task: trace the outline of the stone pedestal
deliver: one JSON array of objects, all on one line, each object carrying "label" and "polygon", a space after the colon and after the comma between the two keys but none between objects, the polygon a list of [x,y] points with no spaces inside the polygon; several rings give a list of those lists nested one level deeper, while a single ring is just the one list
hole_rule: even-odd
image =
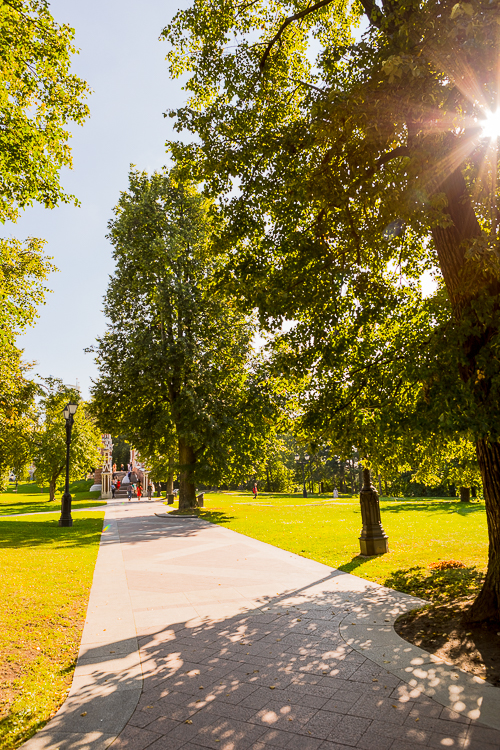
[{"label": "stone pedestal", "polygon": [[175,495],[173,494],[167,494],[167,504],[173,504],[174,502]]},{"label": "stone pedestal", "polygon": [[360,502],[363,527],[359,538],[360,544],[361,556],[371,556],[384,554],[389,551],[388,542],[388,538],[383,529],[381,521],[379,498],[374,486],[371,484],[370,473],[368,469],[363,469],[363,475],[364,483],[360,493]]},{"label": "stone pedestal", "polygon": [[197,497],[197,506],[200,507],[204,507],[204,493],[200,493]]},{"label": "stone pedestal", "polygon": [[101,491],[101,495],[102,499],[108,499],[112,497],[111,485],[112,481],[112,473],[103,471],[101,476],[102,486]]}]

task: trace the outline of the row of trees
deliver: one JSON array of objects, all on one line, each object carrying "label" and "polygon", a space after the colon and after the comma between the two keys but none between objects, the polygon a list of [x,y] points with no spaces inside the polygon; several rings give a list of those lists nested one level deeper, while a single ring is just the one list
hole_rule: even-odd
[{"label": "row of trees", "polygon": [[[89,114],[85,99],[89,91],[87,84],[70,71],[71,56],[77,51],[73,46],[74,30],[55,21],[45,0],[1,0],[0,12],[0,223],[15,222],[21,210],[37,202],[50,209],[63,201],[77,203],[75,197],[67,194],[59,183],[61,167],[72,167],[69,144],[71,122],[81,124]],[[64,421],[61,411],[69,399],[80,400],[79,393],[55,380],[36,382],[30,373],[34,364],[23,360],[23,350],[16,345],[17,338],[36,320],[38,307],[45,302],[47,277],[55,268],[45,253],[43,239],[29,238],[24,242],[14,239],[0,238],[0,486],[5,486],[10,471],[23,477],[30,462],[35,461],[37,481],[49,486],[52,500],[64,466]],[[97,431],[83,404],[77,413],[73,439],[72,466],[73,478],[80,478],[97,460]]]},{"label": "row of trees", "polygon": [[[296,321],[289,332],[278,334],[270,352],[270,372],[302,392],[300,426],[315,443],[328,442],[340,456],[354,445],[376,474],[404,462],[415,467],[424,462],[432,470],[434,452],[460,451],[462,443],[474,445],[483,483],[490,545],[486,581],[468,616],[471,621],[500,620],[500,361],[498,353],[500,327],[497,133],[486,139],[481,126],[498,106],[498,6],[477,0],[467,3],[444,0],[399,3],[365,0],[349,5],[333,0],[305,3],[300,0],[277,0],[263,4],[229,0],[214,18],[210,0],[197,0],[193,7],[180,11],[165,29],[172,75],[186,75],[190,101],[171,114],[178,129],[192,137],[168,145],[183,172],[204,182],[204,194],[215,199],[218,225],[213,247],[230,255],[223,275],[227,284],[251,309],[258,308],[261,325],[276,334],[283,320]],[[420,294],[420,277],[429,269],[436,275],[439,290],[427,299]],[[356,41],[351,30],[362,21],[368,30]]]},{"label": "row of trees", "polygon": [[[429,312],[416,289],[395,291],[391,303],[399,315],[386,326],[361,326],[355,314],[356,298],[338,303],[345,307],[343,318],[336,317],[336,329],[325,354],[317,339],[304,345],[309,323],[299,319],[290,332],[272,335],[264,351],[256,352],[253,343],[257,327],[255,316],[226,277],[233,259],[229,249],[219,244],[221,225],[216,201],[205,198],[179,168],[150,175],[132,170],[128,191],[122,194],[109,227],[117,267],[108,289],[104,307],[111,325],[94,350],[100,375],[93,388],[92,412],[104,430],[120,437],[120,464],[128,463],[128,445],[133,444],[150,467],[152,479],[170,481],[180,473],[180,507],[194,507],[196,485],[238,487],[241,483],[258,481],[260,487],[273,491],[286,491],[302,485],[301,467],[294,455],[306,456],[305,472],[310,488],[357,490],[360,461],[369,462],[387,493],[398,494],[411,485],[425,484],[448,490],[450,485],[468,488],[482,484],[473,443],[461,434],[447,435],[441,428],[423,430],[412,412],[415,387],[408,376],[402,397],[374,410],[374,394],[385,399],[384,382],[389,383],[395,358],[404,359],[404,347],[417,348],[416,336]],[[378,351],[378,368],[371,369],[371,390],[360,388],[354,370],[361,369],[366,348]],[[335,346],[335,381],[326,376],[322,356],[331,358]],[[332,388],[344,404],[333,403]],[[409,310],[418,317],[409,324]]]}]

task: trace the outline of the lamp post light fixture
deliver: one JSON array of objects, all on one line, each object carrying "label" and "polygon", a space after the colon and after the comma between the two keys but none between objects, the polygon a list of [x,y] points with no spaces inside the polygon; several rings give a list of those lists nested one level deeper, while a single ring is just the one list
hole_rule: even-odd
[{"label": "lamp post light fixture", "polygon": [[304,467],[310,457],[307,455],[302,459],[301,460],[300,456],[296,455],[295,457],[295,461],[302,467],[303,487],[303,497],[306,498],[308,497],[305,482],[305,478]]},{"label": "lamp post light fixture", "polygon": [[74,420],[74,415],[78,407],[77,403],[71,402],[63,409],[63,414],[66,421],[66,468],[65,491],[62,497],[61,514],[59,521],[59,526],[67,527],[71,527],[73,524],[71,513],[71,496],[69,490],[69,463],[70,451],[71,433]]}]

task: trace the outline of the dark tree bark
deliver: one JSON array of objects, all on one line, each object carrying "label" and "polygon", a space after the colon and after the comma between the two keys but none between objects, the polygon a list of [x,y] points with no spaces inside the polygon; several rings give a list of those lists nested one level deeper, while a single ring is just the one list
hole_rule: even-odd
[{"label": "dark tree bark", "polygon": [[174,490],[174,475],[172,467],[172,460],[173,459],[169,458],[168,463],[167,488],[167,496],[173,494]]},{"label": "dark tree bark", "polygon": [[[440,266],[455,316],[458,321],[466,313],[474,297],[483,292],[498,293],[498,284],[493,278],[485,276],[470,262],[467,268],[467,275],[463,273],[465,265],[465,254],[467,243],[479,236],[481,231],[462,173],[459,168],[437,186],[434,192],[444,192],[448,200],[447,212],[451,220],[450,226],[433,228],[433,235]],[[489,546],[488,568],[485,581],[478,597],[465,617],[465,622],[500,622],[500,444],[481,439],[476,442],[477,455],[483,483],[488,526]],[[475,359],[483,343],[479,340],[468,341],[464,352],[469,364],[460,374],[464,380],[475,376],[476,368]]]},{"label": "dark tree bark", "polygon": [[54,474],[50,480],[49,485],[49,500],[50,502],[55,500],[55,494],[57,486],[57,481],[64,468],[65,467],[60,467],[58,471]]},{"label": "dark tree bark", "polygon": [[460,501],[466,503],[470,502],[470,488],[461,486],[460,489]]},{"label": "dark tree bark", "polygon": [[486,577],[479,595],[466,615],[466,622],[498,621],[500,609],[500,519],[500,445],[496,443],[488,443],[484,440],[478,440],[476,446],[478,461],[483,479],[489,540],[488,565]]},{"label": "dark tree bark", "polygon": [[185,443],[183,439],[179,437],[179,452],[180,474],[179,505],[179,510],[197,508],[196,489],[195,485],[192,481],[192,472],[196,461],[195,452],[193,448]]}]

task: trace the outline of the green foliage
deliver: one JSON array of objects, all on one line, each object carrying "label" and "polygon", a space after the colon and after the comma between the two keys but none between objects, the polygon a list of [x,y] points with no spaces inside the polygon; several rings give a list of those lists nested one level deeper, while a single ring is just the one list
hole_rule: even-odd
[{"label": "green foliage", "polygon": [[[345,409],[345,434],[334,439],[357,446],[363,456],[400,466],[408,440],[427,442],[442,433],[476,441],[488,510],[492,549],[489,574],[473,617],[477,620],[500,619],[500,569],[496,562],[500,548],[500,483],[497,469],[500,440],[500,243],[497,208],[500,190],[497,138],[483,138],[479,122],[498,107],[498,29],[500,10],[496,3],[431,0],[392,3],[363,0],[346,7],[337,0],[307,5],[299,0],[249,3],[231,0],[215,15],[210,0],[197,0],[191,8],[180,11],[164,31],[173,75],[186,74],[190,100],[173,115],[178,131],[188,130],[195,142],[169,144],[175,158],[205,182],[207,194],[220,194],[221,246],[237,248],[225,276],[260,313],[263,323],[276,331],[284,318],[297,320],[308,350],[318,341],[318,361],[312,358],[309,373],[317,392],[304,391],[303,416],[317,434],[327,419],[319,404],[332,414],[338,394]],[[351,347],[359,364],[362,340],[366,359],[357,370],[344,367],[338,378],[335,359],[329,359],[337,323],[345,329],[345,297],[356,325]],[[415,287],[424,270],[439,268],[444,284],[435,301],[435,314],[418,298]],[[350,36],[350,22],[363,16],[369,28],[355,43]],[[391,344],[390,331],[394,318],[400,351]],[[395,447],[391,446],[391,425],[395,424]],[[376,394],[376,378],[381,378],[381,395]],[[346,380],[347,369],[357,377]],[[410,339],[400,336],[407,327]]]},{"label": "green foliage", "polygon": [[23,332],[37,318],[37,308],[43,301],[46,290],[44,283],[49,272],[54,268],[42,252],[43,242],[31,238],[25,245],[16,240],[0,240],[0,476],[4,485],[10,468],[17,474],[22,474],[31,458],[35,413],[35,398],[39,388],[27,377],[31,366],[21,360],[22,352],[15,345],[16,336]]},{"label": "green foliage", "polygon": [[175,469],[189,473],[189,480],[212,484],[248,473],[268,426],[273,410],[264,375],[259,374],[252,360],[253,321],[240,312],[234,298],[223,294],[213,282],[222,260],[208,247],[213,226],[209,212],[213,207],[188,180],[184,181],[175,171],[149,175],[133,171],[130,175],[129,191],[123,193],[115,211],[116,217],[110,224],[110,239],[114,247],[116,271],[109,285],[105,306],[110,325],[104,337],[98,340],[97,361],[101,375],[93,389],[93,410],[104,430],[121,435],[138,449],[142,459],[150,462],[156,475],[167,470],[168,460],[180,453]]},{"label": "green foliage", "polygon": [[65,24],[59,24],[51,17],[47,0],[2,0],[0,7],[0,58],[1,62],[0,113],[0,221],[16,220],[19,210],[37,201],[50,209],[61,201],[68,202],[74,197],[65,194],[59,183],[60,168],[71,166],[71,156],[68,141],[70,137],[68,127],[71,122],[82,124],[89,113],[83,100],[90,91],[86,83],[70,72],[71,57],[76,51],[73,44],[74,30]]},{"label": "green foliage", "polygon": [[[471,13],[456,14],[454,1],[398,4],[381,8],[369,1],[348,6],[335,0],[320,8],[293,0],[246,4],[231,0],[214,16],[209,0],[199,0],[190,8],[179,12],[163,33],[170,45],[169,57],[172,75],[187,74],[190,98],[185,107],[171,113],[179,130],[185,129],[196,137],[196,144],[172,143],[171,148],[189,167],[201,172],[215,192],[224,192],[223,212],[230,222],[229,235],[254,240],[240,245],[239,267],[244,285],[252,278],[264,310],[289,316],[310,302],[301,292],[314,290],[315,305],[339,285],[340,278],[367,270],[378,276],[392,261],[405,276],[416,278],[424,266],[437,261],[426,239],[432,229],[450,224],[443,182],[458,165],[464,165],[483,233],[489,234],[488,251],[476,237],[467,241],[471,256],[481,256],[484,264],[493,265],[495,216],[491,209],[491,186],[485,176],[489,166],[488,144],[467,128],[496,106],[497,27],[498,7],[476,1],[470,4]],[[351,27],[364,15],[369,29],[354,43]],[[480,96],[478,80],[485,84]],[[299,11],[302,17],[288,22]],[[471,72],[464,84],[464,70]],[[232,189],[237,176],[239,189]]]},{"label": "green foliage", "polygon": [[123,464],[125,471],[130,460],[130,444],[120,436],[119,436],[113,439],[113,447],[112,460],[117,466],[118,471]]},{"label": "green foliage", "polygon": [[89,414],[86,403],[82,401],[79,393],[63,385],[61,380],[54,379],[46,379],[47,389],[41,400],[41,413],[40,426],[35,438],[35,447],[33,459],[37,484],[49,484],[50,500],[53,500],[57,485],[64,482],[66,461],[66,425],[62,410],[69,401],[78,402],[79,406],[74,417],[74,423],[72,428],[70,454],[70,481],[79,479],[100,462],[101,434]]},{"label": "green foliage", "polygon": [[[184,166],[204,177],[207,192],[224,193],[218,204],[225,223],[218,242],[237,247],[226,276],[252,306],[259,305],[263,324],[275,330],[284,318],[296,320],[283,373],[311,373],[315,408],[309,405],[309,390],[303,404],[317,432],[322,428],[311,413],[328,421],[334,404],[358,403],[352,432],[372,432],[371,444],[383,439],[395,411],[409,416],[427,405],[417,423],[439,421],[435,430],[498,439],[500,397],[498,291],[492,279],[497,272],[495,165],[486,141],[470,125],[496,105],[497,6],[473,2],[463,14],[453,1],[379,7],[371,2],[351,5],[350,14],[335,0],[319,8],[285,0],[268,5],[256,3],[243,7],[233,0],[214,18],[208,0],[200,0],[192,8],[179,12],[163,34],[172,45],[169,55],[173,74],[188,73],[189,103],[174,113],[177,128],[195,135],[196,144],[170,143],[171,150]],[[421,300],[418,281],[424,271],[439,266],[446,283],[430,303]],[[364,14],[369,30],[354,44],[349,25]],[[354,361],[348,379],[336,360],[347,345]],[[387,404],[387,416],[373,415],[372,400]],[[377,378],[382,378],[382,396],[359,397],[362,389],[376,393]],[[346,434],[349,449],[360,441]],[[485,84],[479,97],[477,79]]]},{"label": "green foliage", "polygon": [[468,595],[477,593],[484,579],[483,572],[474,567],[465,567],[457,569],[433,570],[418,565],[416,566],[394,571],[385,581],[385,585],[396,590],[431,601],[454,600]]},{"label": "green foliage", "polygon": [[[73,122],[81,124],[88,114],[88,107],[82,102],[89,90],[86,83],[70,72],[71,57],[76,51],[72,43],[74,32],[69,26],[57,24],[50,14],[46,0],[1,0],[0,10],[0,222],[17,220],[19,210],[37,202],[51,209],[58,203],[74,200],[61,189],[59,178],[61,168],[71,166],[69,125]],[[0,239],[0,484],[4,484],[10,468],[22,475],[31,457],[33,432],[36,418],[34,400],[39,388],[27,378],[31,365],[22,361],[22,351],[15,346],[16,336],[32,324],[47,291],[43,283],[54,267],[43,254],[43,240],[29,238],[24,244],[14,239]]]}]

